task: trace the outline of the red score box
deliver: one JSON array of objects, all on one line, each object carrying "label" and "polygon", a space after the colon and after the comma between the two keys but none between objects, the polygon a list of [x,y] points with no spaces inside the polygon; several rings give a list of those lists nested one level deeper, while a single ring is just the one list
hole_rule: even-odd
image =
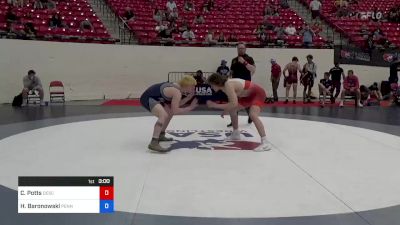
[{"label": "red score box", "polygon": [[114,188],[111,186],[101,186],[100,189],[100,200],[113,200],[114,198]]}]

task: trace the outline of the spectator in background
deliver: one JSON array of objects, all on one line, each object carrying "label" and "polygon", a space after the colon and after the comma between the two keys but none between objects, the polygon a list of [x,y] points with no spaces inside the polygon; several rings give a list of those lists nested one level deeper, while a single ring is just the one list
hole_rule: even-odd
[{"label": "spectator in background", "polygon": [[203,74],[202,70],[198,70],[194,76],[195,79],[198,85],[201,85],[205,83],[205,78]]},{"label": "spectator in background", "polygon": [[205,38],[205,41],[210,44],[216,44],[217,42],[214,38],[214,34],[213,30],[209,30]]},{"label": "spectator in background", "polygon": [[361,97],[359,80],[357,76],[355,75],[354,74],[353,70],[349,70],[348,73],[349,74],[345,77],[343,86],[344,90],[342,90],[341,95],[341,100],[339,106],[342,107],[344,106],[344,98],[349,95],[356,96],[357,104],[358,107],[363,107],[363,105],[361,103]]},{"label": "spectator in background", "polygon": [[36,72],[33,70],[29,70],[27,75],[23,77],[23,83],[24,89],[23,87],[22,93],[23,101],[22,106],[26,106],[28,95],[30,91],[36,91],[39,93],[40,101],[40,105],[43,106],[45,105],[43,101],[44,97],[44,92],[43,90],[41,81],[39,77],[37,75],[36,77]]},{"label": "spectator in background", "polygon": [[214,7],[214,0],[207,0],[206,7],[208,12],[210,12]]},{"label": "spectator in background", "polygon": [[225,60],[221,60],[221,65],[218,67],[216,72],[220,74],[225,76],[229,76],[230,69],[229,68],[226,64],[227,64],[227,61]]},{"label": "spectator in background", "polygon": [[204,24],[205,22],[205,21],[204,17],[200,14],[198,14],[193,21],[193,24]]},{"label": "spectator in background", "polygon": [[61,15],[57,13],[53,15],[49,22],[49,27],[52,28],[65,28],[67,27],[65,23],[62,20],[60,16]]},{"label": "spectator in background", "polygon": [[305,25],[304,29],[300,32],[303,37],[303,42],[304,46],[308,48],[309,47],[313,44],[313,39],[315,35],[313,31],[310,28],[308,24],[306,25]]},{"label": "spectator in background", "polygon": [[[344,70],[340,67],[338,62],[334,62],[334,67],[330,69],[329,73],[330,73],[332,81],[332,93],[331,102],[334,103],[336,98],[338,97],[341,91],[341,82],[342,78],[345,79],[345,77]],[[335,95],[333,95],[333,94],[336,88],[336,92]]]},{"label": "spectator in background", "polygon": [[229,42],[238,42],[238,40],[235,34],[231,33],[227,40]]},{"label": "spectator in background", "polygon": [[24,24],[23,35],[27,38],[34,38],[36,35],[36,28],[35,30],[34,25],[32,22],[28,22]]},{"label": "spectator in background", "polygon": [[351,11],[350,11],[349,7],[345,6],[342,6],[338,8],[336,12],[336,16],[340,18],[341,17],[349,17],[351,15]]},{"label": "spectator in background", "polygon": [[189,24],[187,20],[184,20],[181,25],[179,29],[182,33],[183,32],[187,30],[188,30]]},{"label": "spectator in background", "polygon": [[366,105],[368,105],[368,102],[370,98],[370,92],[368,88],[364,85],[361,85],[360,88],[360,97],[361,95],[360,100],[361,104],[365,106]]},{"label": "spectator in background", "polygon": [[318,17],[319,19],[320,15],[320,11],[322,7],[322,5],[320,1],[318,0],[312,0],[310,3],[309,7],[310,7],[312,15],[312,19],[314,19],[314,20]]},{"label": "spectator in background", "polygon": [[273,8],[273,16],[279,16],[279,10],[280,10],[278,5],[274,5]]},{"label": "spectator in background", "polygon": [[316,20],[311,28],[315,35],[316,34],[317,34],[321,32],[322,30],[322,26],[320,22],[317,21]]},{"label": "spectator in background", "polygon": [[280,65],[276,62],[275,58],[270,60],[271,64],[271,75],[270,80],[272,84],[273,96],[273,101],[271,102],[277,102],[278,100],[278,96],[277,92],[279,85],[280,80],[282,73],[282,71]]},{"label": "spectator in background", "polygon": [[5,18],[7,22],[7,24],[9,24],[17,22],[19,19],[12,9],[12,7],[8,8],[8,10],[5,16]]},{"label": "spectator in background", "polygon": [[379,89],[378,84],[379,83],[375,82],[369,87],[370,93],[370,95],[375,97],[378,101],[380,101],[384,98],[383,97]]},{"label": "spectator in background", "polygon": [[218,40],[219,43],[224,43],[225,41],[225,37],[223,32],[222,31],[219,35]]},{"label": "spectator in background", "polygon": [[383,45],[385,44],[387,40],[386,41],[385,36],[381,29],[378,27],[373,33],[373,40],[376,41],[379,45]]},{"label": "spectator in background", "polygon": [[327,95],[331,95],[332,87],[332,80],[329,79],[330,75],[329,71],[324,73],[324,78],[320,80],[320,83],[318,84],[319,88],[319,94],[324,96],[322,97],[324,98],[320,99],[320,106],[323,108],[325,104]]},{"label": "spectator in background", "polygon": [[269,30],[273,30],[274,28],[274,26],[268,17],[269,16],[265,16],[263,20],[263,24],[261,25],[263,25],[263,29]]},{"label": "spectator in background", "polygon": [[259,38],[262,32],[264,32],[264,25],[260,24],[260,26],[259,24],[253,32],[253,34],[254,34]]},{"label": "spectator in background", "polygon": [[123,15],[123,19],[127,21],[131,21],[132,19],[132,22],[135,18],[135,16],[131,8],[130,7],[126,7],[125,10],[124,14]]},{"label": "spectator in background", "polygon": [[285,27],[284,29],[283,24],[282,22],[276,27],[275,27],[274,31],[276,34],[277,39],[276,44],[281,45],[283,45],[285,41],[286,36],[285,33]]},{"label": "spectator in background", "polygon": [[160,22],[163,20],[163,15],[161,14],[163,14],[161,10],[157,9],[154,10],[153,18],[155,21]]},{"label": "spectator in background", "polygon": [[274,10],[272,6],[273,5],[270,5],[267,1],[267,4],[264,10],[264,16],[273,16],[274,14]]},{"label": "spectator in background", "polygon": [[55,2],[51,0],[47,0],[47,1],[46,5],[47,9],[54,10],[56,9],[56,3]]},{"label": "spectator in background", "polygon": [[259,39],[261,47],[264,47],[268,45],[269,42],[270,44],[271,39],[270,35],[265,31],[264,30],[261,34]]},{"label": "spectator in background", "polygon": [[177,8],[174,8],[170,13],[169,11],[168,20],[168,21],[172,22],[177,20],[178,18],[179,17]]},{"label": "spectator in background", "polygon": [[94,29],[94,27],[93,26],[89,20],[89,19],[86,18],[85,20],[80,23],[80,30],[83,31],[93,31]]},{"label": "spectator in background", "polygon": [[190,0],[185,0],[184,5],[184,10],[187,11],[193,11],[195,10],[194,5],[194,3]]},{"label": "spectator in background", "polygon": [[34,3],[33,8],[39,10],[44,9],[45,8],[42,2],[40,1],[42,0],[36,0]]},{"label": "spectator in background", "polygon": [[193,40],[195,39],[195,35],[189,26],[188,28],[187,26],[187,30],[183,32],[182,37],[183,38],[187,40]]},{"label": "spectator in background", "polygon": [[289,0],[280,0],[280,6],[282,9],[286,9],[290,8],[288,1]]},{"label": "spectator in background", "polygon": [[176,7],[177,9],[177,6],[174,0],[169,0],[166,4],[166,8],[168,12],[172,12]]},{"label": "spectator in background", "polygon": [[296,31],[297,33],[296,29],[292,23],[291,22],[288,26],[288,27],[285,28],[285,33],[290,36],[296,35]]}]

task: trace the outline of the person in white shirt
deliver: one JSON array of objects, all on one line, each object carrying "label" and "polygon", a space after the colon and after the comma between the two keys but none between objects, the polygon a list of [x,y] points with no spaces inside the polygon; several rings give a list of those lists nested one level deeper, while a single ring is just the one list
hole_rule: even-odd
[{"label": "person in white shirt", "polygon": [[168,11],[173,11],[175,7],[176,9],[177,7],[177,6],[175,2],[173,1],[175,0],[170,0],[166,3],[166,7]]},{"label": "person in white shirt", "polygon": [[205,39],[206,42],[212,44],[216,44],[217,42],[214,38],[214,33],[211,29],[206,36]]},{"label": "person in white shirt", "polygon": [[189,26],[186,31],[183,32],[182,37],[183,38],[187,40],[191,40],[195,39],[195,35]]},{"label": "person in white shirt", "polygon": [[22,106],[26,106],[28,96],[29,92],[33,92],[37,91],[39,93],[40,101],[40,105],[43,106],[45,105],[43,101],[44,97],[44,93],[42,85],[40,78],[36,76],[36,72],[33,70],[29,70],[27,75],[23,77],[23,83],[24,89],[23,87],[22,93],[23,101]]},{"label": "person in white shirt", "polygon": [[320,10],[322,6],[321,2],[318,0],[312,0],[309,5],[311,10],[312,15],[312,19],[315,19],[320,16]]},{"label": "person in white shirt", "polygon": [[291,36],[296,34],[296,31],[297,33],[295,26],[294,28],[293,24],[289,24],[289,25],[290,26],[286,27],[285,32],[287,35],[291,35]]}]

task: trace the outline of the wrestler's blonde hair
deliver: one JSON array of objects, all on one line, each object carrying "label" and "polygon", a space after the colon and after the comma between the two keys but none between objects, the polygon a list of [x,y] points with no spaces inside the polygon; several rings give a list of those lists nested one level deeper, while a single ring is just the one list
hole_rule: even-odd
[{"label": "wrestler's blonde hair", "polygon": [[186,75],[184,76],[183,77],[179,82],[178,82],[181,87],[195,86],[197,83],[195,79],[192,77],[194,76]]}]

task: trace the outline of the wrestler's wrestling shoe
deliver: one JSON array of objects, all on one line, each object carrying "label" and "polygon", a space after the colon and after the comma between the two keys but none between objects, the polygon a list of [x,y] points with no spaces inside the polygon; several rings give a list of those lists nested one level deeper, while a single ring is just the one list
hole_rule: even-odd
[{"label": "wrestler's wrestling shoe", "polygon": [[148,145],[148,149],[155,152],[162,153],[166,153],[170,151],[169,149],[164,148],[159,145],[159,143],[151,143]]},{"label": "wrestler's wrestling shoe", "polygon": [[173,138],[167,137],[164,135],[160,135],[159,140],[161,142],[169,142],[175,140]]},{"label": "wrestler's wrestling shoe", "polygon": [[240,134],[241,133],[237,130],[235,131],[233,131],[230,136],[229,136],[224,140],[229,141],[237,141],[241,139]]}]

